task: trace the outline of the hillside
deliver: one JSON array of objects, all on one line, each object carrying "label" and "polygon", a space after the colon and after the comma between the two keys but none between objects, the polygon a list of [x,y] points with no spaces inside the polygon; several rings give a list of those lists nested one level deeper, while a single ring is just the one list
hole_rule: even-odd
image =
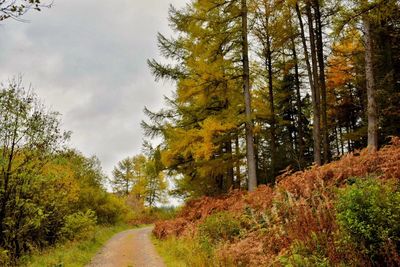
[{"label": "hillside", "polygon": [[[400,138],[393,138],[391,144],[375,153],[369,153],[365,150],[347,155],[338,161],[319,167],[313,167],[306,171],[293,173],[287,172],[280,176],[275,187],[260,186],[255,192],[235,191],[220,197],[204,197],[188,202],[176,219],[157,223],[153,233],[159,239],[166,239],[176,237],[181,240],[190,239],[194,240],[204,247],[205,238],[208,247],[212,247],[212,253],[222,265],[251,266],[289,265],[293,266],[336,266],[342,264],[347,266],[390,265],[395,266],[399,264],[399,228],[396,222],[400,214],[398,204],[400,200],[399,186],[400,174]],[[217,265],[214,257],[213,264]]]}]

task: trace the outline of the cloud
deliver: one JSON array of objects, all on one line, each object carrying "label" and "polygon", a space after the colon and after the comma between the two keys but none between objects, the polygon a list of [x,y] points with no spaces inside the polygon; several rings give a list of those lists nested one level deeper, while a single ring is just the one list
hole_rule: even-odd
[{"label": "cloud", "polygon": [[171,84],[155,83],[145,63],[148,58],[158,57],[156,38],[157,32],[170,33],[167,19],[169,3],[179,7],[184,5],[185,0],[148,0],[144,1],[134,0],[56,0],[53,8],[39,12],[32,12],[25,17],[31,23],[22,23],[9,20],[0,25],[0,80],[4,81],[15,75],[23,74],[25,83],[31,83],[40,97],[46,105],[63,114],[62,119],[64,127],[73,132],[71,145],[87,155],[98,155],[106,172],[110,174],[112,167],[123,158],[140,152],[143,137],[140,122],[144,117],[142,111],[145,105],[156,109],[162,106],[163,96],[171,91]]}]

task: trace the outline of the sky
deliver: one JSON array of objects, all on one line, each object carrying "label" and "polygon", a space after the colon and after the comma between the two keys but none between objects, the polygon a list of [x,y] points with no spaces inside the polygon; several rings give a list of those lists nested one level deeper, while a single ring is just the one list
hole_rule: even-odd
[{"label": "sky", "polygon": [[87,156],[95,155],[101,160],[104,171],[109,175],[117,162],[128,156],[132,156],[141,152],[141,146],[144,138],[140,123],[144,118],[143,111],[144,105],[153,110],[159,110],[163,104],[163,95],[169,95],[174,85],[167,82],[155,82],[147,66],[146,59],[160,57],[157,47],[156,34],[160,32],[168,36],[172,34],[168,24],[168,9],[170,4],[180,8],[188,0],[55,0],[51,9],[44,9],[40,12],[30,12],[23,17],[27,23],[10,20],[3,21],[0,25],[0,81],[5,82],[14,76],[21,75],[26,86],[31,84],[37,94],[47,107],[62,114],[61,118],[64,129],[72,131],[70,146],[77,149]]}]

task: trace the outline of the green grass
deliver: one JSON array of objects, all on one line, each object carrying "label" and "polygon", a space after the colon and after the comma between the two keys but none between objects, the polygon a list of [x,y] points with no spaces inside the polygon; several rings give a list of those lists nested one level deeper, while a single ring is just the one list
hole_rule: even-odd
[{"label": "green grass", "polygon": [[104,244],[108,240],[115,234],[130,228],[128,225],[120,224],[122,225],[110,226],[98,226],[93,237],[89,240],[75,241],[71,241],[32,255],[23,260],[23,266],[36,267],[79,267],[87,265],[93,257]]},{"label": "green grass", "polygon": [[165,240],[160,240],[152,236],[152,241],[155,246],[157,251],[163,259],[167,267],[205,267],[218,266],[216,259],[213,255],[201,246],[198,240],[190,238],[184,238],[178,239],[174,237],[171,237]]}]

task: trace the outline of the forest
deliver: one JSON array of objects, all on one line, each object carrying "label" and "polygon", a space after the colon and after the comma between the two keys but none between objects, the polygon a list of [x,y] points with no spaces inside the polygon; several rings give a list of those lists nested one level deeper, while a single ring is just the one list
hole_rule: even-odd
[{"label": "forest", "polygon": [[[400,266],[400,30],[400,1],[394,0],[190,0],[182,7],[170,6],[168,16],[170,33],[155,36],[160,57],[148,58],[147,65],[155,81],[171,85],[174,91],[163,97],[163,109],[144,108],[145,118],[141,123],[144,139],[140,152],[121,159],[107,176],[98,157],[85,155],[69,144],[72,132],[63,128],[61,114],[46,106],[20,74],[0,84],[0,266],[84,266],[114,233],[144,225],[154,225],[151,242],[168,266]],[[45,13],[53,5],[43,0],[0,0],[0,23],[13,20],[21,23],[28,12]],[[183,204],[178,207],[165,206],[178,198]]]},{"label": "forest", "polygon": [[399,1],[191,1],[182,9],[170,8],[169,17],[171,27],[175,33],[171,38],[160,33],[157,38],[160,52],[169,64],[150,59],[148,63],[157,80],[168,79],[177,84],[173,96],[165,99],[166,108],[158,111],[144,110],[150,121],[142,123],[147,136],[162,136],[164,141],[161,147],[162,160],[168,170],[175,175],[179,174],[176,193],[185,196],[217,195],[228,191],[232,188],[248,188],[253,191],[257,184],[274,184],[276,176],[286,169],[303,170],[313,164],[320,166],[351,152],[367,147],[375,150],[389,142],[389,137],[400,133],[400,116],[398,106],[400,102],[398,76],[400,64],[399,37]]},{"label": "forest", "polygon": [[174,220],[157,223],[153,232],[157,238],[159,252],[166,257],[168,266],[400,266],[400,232],[398,227],[399,209],[399,148],[400,120],[400,5],[399,1],[261,0],[199,0],[188,2],[184,8],[170,7],[169,20],[174,34],[169,36],[159,33],[157,39],[162,60],[149,59],[148,64],[156,80],[171,81],[176,87],[171,97],[165,97],[165,108],[155,111],[145,108],[148,120],[141,122],[147,136],[161,138],[161,159],[168,173],[175,178],[175,188],[170,192],[185,199],[187,203]]}]

